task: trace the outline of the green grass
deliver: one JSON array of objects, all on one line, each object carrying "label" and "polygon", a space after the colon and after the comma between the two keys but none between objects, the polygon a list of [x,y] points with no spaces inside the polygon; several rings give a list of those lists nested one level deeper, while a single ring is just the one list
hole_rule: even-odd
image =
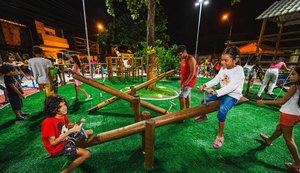
[{"label": "green grass", "polygon": [[[260,144],[259,133],[265,133],[269,136],[273,131],[278,121],[279,114],[278,109],[266,105],[258,106],[252,101],[235,107],[229,112],[226,125],[224,146],[218,150],[212,148],[212,143],[215,138],[218,129],[217,124],[216,112],[210,113],[208,121],[199,123],[189,119],[183,123],[176,123],[160,127],[155,130],[155,158],[154,169],[147,170],[143,167],[144,157],[141,151],[141,136],[137,134],[121,139],[90,147],[92,155],[83,165],[73,171],[76,173],[83,172],[121,172],[128,173],[151,172],[155,173],[168,172],[238,172],[248,172],[253,173],[262,172],[266,173],[281,172],[287,172],[282,163],[293,160],[282,137],[275,141],[271,147]],[[29,96],[24,101],[23,110],[32,113],[27,121],[17,122],[10,106],[0,109],[0,148],[1,152],[0,161],[0,172],[18,173],[25,172],[31,173],[60,172],[65,164],[69,164],[71,160],[66,157],[60,157],[43,160],[47,153],[41,141],[41,124],[45,117],[41,112],[43,106],[44,92]],[[84,102],[84,95],[80,95],[79,102],[75,102],[70,98],[75,95],[73,85],[67,85],[59,88],[59,93],[67,98],[70,105],[68,115],[72,122],[79,121],[83,116],[87,121],[84,129],[93,129],[96,134],[129,125],[134,122],[134,117],[128,102],[120,100],[89,115],[87,110],[102,101],[112,96],[87,85],[82,86],[95,98],[90,102]],[[158,86],[164,86],[179,92],[179,81],[170,81],[165,80],[158,82]],[[198,106],[202,98],[201,92],[193,87],[192,92],[192,106]],[[112,85],[108,80],[106,84],[119,90],[130,85],[138,85],[138,82],[122,84],[118,83]],[[168,109],[170,105],[169,100],[148,101],[163,108]],[[300,145],[299,126],[295,126],[295,142]],[[174,99],[176,105],[170,110],[174,112],[179,110],[178,99]],[[204,83],[207,79],[198,79],[198,85]],[[152,112],[152,116],[160,116],[156,113]],[[279,88],[274,91],[279,93]],[[99,97],[101,92],[104,97]]]}]

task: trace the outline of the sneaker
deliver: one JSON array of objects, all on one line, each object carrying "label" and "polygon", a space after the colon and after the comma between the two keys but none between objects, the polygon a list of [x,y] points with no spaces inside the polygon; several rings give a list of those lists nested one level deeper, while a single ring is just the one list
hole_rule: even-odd
[{"label": "sneaker", "polygon": [[86,98],[85,101],[90,101],[94,99],[90,97],[88,98]]},{"label": "sneaker", "polygon": [[26,120],[26,118],[24,116],[20,115],[21,116],[17,116],[16,119],[17,120]]},{"label": "sneaker", "polygon": [[194,120],[198,122],[204,121],[209,119],[208,118],[206,115],[205,115],[201,115],[194,118]]},{"label": "sneaker", "polygon": [[22,116],[27,116],[32,114],[28,112],[24,112],[23,111]]}]

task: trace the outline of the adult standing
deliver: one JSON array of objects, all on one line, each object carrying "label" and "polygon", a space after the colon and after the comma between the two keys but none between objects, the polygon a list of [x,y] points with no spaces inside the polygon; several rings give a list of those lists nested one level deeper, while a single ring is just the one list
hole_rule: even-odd
[{"label": "adult standing", "polygon": [[186,106],[186,108],[189,108],[191,104],[191,90],[194,86],[196,83],[197,73],[196,62],[195,58],[187,53],[187,49],[185,45],[179,45],[176,51],[177,55],[181,58],[181,78],[180,87],[181,91],[179,96],[180,106],[180,110],[184,110],[184,106]]},{"label": "adult standing", "polygon": [[38,46],[33,46],[33,48],[32,52],[34,56],[34,57],[28,60],[28,67],[32,72],[36,83],[38,83],[40,91],[41,91],[45,90],[46,96],[49,96],[54,94],[54,91],[52,85],[52,80],[50,72],[50,67],[53,67],[51,61],[43,57],[43,50]]}]

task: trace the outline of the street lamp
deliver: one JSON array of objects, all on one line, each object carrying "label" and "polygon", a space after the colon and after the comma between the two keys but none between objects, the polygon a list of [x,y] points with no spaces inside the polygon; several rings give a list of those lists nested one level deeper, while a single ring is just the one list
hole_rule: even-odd
[{"label": "street lamp", "polygon": [[98,22],[97,27],[99,31],[103,31],[104,27],[100,22],[99,24]]},{"label": "street lamp", "polygon": [[222,20],[225,21],[225,19],[228,23],[230,28],[227,42],[227,46],[228,46],[231,39],[232,33],[232,22],[233,24],[232,20],[229,19],[229,15],[228,14],[224,14],[222,17]]},{"label": "street lamp", "polygon": [[209,4],[209,1],[207,0],[197,0],[199,1],[195,3],[195,6],[199,6],[199,11],[198,24],[197,33],[196,42],[195,55],[195,59],[197,54],[198,48],[198,44],[199,34],[201,19],[201,13],[203,4],[205,5]]}]

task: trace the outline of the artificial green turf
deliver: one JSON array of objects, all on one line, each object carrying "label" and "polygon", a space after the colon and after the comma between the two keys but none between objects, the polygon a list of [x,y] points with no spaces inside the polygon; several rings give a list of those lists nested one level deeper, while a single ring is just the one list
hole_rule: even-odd
[{"label": "artificial green turf", "polygon": [[[249,172],[253,173],[262,172],[287,172],[282,163],[293,160],[282,137],[275,141],[271,147],[267,147],[261,144],[259,133],[265,133],[269,136],[273,131],[278,121],[279,111],[270,106],[258,106],[252,101],[235,107],[229,112],[226,125],[224,146],[218,150],[211,148],[217,132],[217,123],[216,112],[210,113],[208,121],[198,123],[189,118],[183,123],[176,123],[157,128],[155,139],[155,156],[154,169],[146,170],[143,165],[144,157],[141,151],[141,136],[137,134],[121,139],[90,147],[93,156],[82,165],[73,172],[122,172],[126,173],[139,172],[233,172]],[[8,172],[17,173],[26,172],[30,173],[45,172],[60,172],[64,165],[71,163],[68,157],[60,157],[43,160],[47,153],[41,141],[41,123],[45,117],[41,112],[43,106],[44,92],[29,96],[25,99],[23,110],[32,112],[27,121],[16,121],[10,105],[0,110],[0,147],[1,151],[0,162],[0,172]],[[87,121],[85,129],[93,129],[96,134],[128,125],[134,123],[134,117],[128,102],[120,100],[89,115],[87,110],[102,101],[112,96],[84,84],[83,86],[95,99],[89,102],[84,102],[84,95],[80,93],[79,102],[75,102],[71,99],[74,94],[73,85],[61,86],[58,93],[67,98],[70,105],[68,115],[72,122],[77,121],[84,117]],[[179,81],[172,81],[163,80],[157,83],[179,92]],[[199,105],[202,98],[201,92],[193,87],[192,94],[192,106]],[[117,82],[113,85],[109,81],[105,83],[119,90],[130,85],[138,85],[138,82],[122,84]],[[166,109],[170,106],[169,100],[149,102]],[[300,145],[299,126],[295,127],[295,142]],[[174,99],[176,104],[171,111],[179,111],[179,99]],[[198,79],[198,86],[209,79]],[[160,116],[156,113],[152,112],[152,116]],[[276,88],[275,93],[280,91]],[[103,97],[99,97],[101,92]],[[254,93],[255,88],[251,89]]]}]

